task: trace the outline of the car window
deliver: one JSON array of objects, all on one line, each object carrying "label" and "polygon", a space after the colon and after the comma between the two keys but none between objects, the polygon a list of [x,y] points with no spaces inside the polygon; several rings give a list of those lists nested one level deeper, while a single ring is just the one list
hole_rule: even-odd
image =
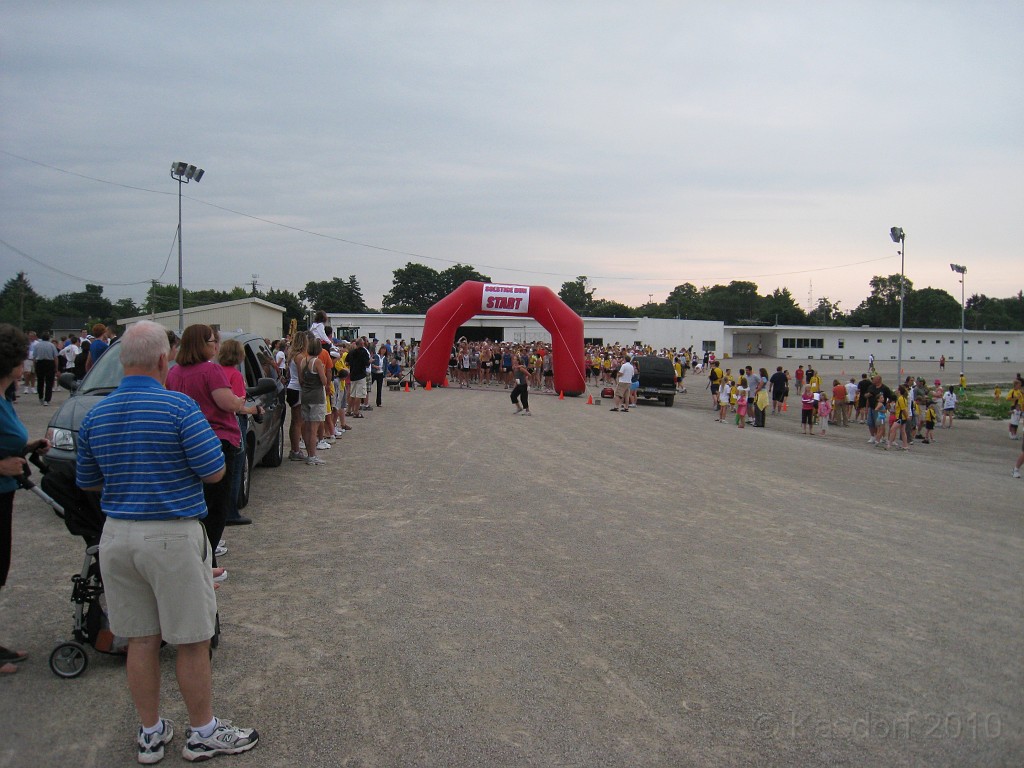
[{"label": "car window", "polygon": [[120,344],[114,343],[100,357],[87,374],[77,392],[85,394],[101,391],[110,391],[117,388],[124,376],[124,371],[120,359]]}]

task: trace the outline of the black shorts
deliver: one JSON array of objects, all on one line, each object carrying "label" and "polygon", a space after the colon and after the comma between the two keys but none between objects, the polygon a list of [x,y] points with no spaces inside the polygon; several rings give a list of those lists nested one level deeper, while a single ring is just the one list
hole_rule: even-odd
[{"label": "black shorts", "polygon": [[297,407],[300,403],[300,390],[288,389],[286,391],[286,402],[289,407]]},{"label": "black shorts", "polygon": [[803,409],[801,416],[801,424],[813,424],[814,410],[812,409]]}]

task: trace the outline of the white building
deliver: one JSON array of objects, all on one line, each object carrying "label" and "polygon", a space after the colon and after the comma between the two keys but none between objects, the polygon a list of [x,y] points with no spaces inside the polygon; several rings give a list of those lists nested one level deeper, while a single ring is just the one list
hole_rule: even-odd
[{"label": "white building", "polygon": [[[672,320],[645,318],[601,318],[583,317],[585,342],[604,345],[646,343],[657,349],[694,347],[695,351],[721,351],[725,337],[723,323],[716,321]],[[341,337],[357,331],[359,335],[378,340],[405,341],[410,344],[422,338],[425,315],[329,313],[328,323]],[[464,336],[471,340],[494,340],[514,342],[550,341],[550,334],[541,324],[531,318],[519,316],[482,316],[469,320],[456,331],[455,338]]]},{"label": "white building", "polygon": [[[894,361],[898,359],[899,328],[790,326],[725,326],[725,351],[734,357],[760,352],[773,358],[865,360],[872,354],[877,361]],[[902,360],[937,361],[943,356],[953,365],[961,360],[961,329],[933,329],[903,328]],[[964,356],[968,362],[1019,362],[1024,360],[1024,331],[977,331],[967,330],[964,334]]]}]

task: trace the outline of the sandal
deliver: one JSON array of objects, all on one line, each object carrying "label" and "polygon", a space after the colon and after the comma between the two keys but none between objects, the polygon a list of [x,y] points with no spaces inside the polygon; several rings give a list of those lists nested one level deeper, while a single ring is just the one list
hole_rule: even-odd
[{"label": "sandal", "polygon": [[28,658],[28,653],[24,651],[13,651],[2,646],[0,646],[0,663],[18,663],[24,661]]}]

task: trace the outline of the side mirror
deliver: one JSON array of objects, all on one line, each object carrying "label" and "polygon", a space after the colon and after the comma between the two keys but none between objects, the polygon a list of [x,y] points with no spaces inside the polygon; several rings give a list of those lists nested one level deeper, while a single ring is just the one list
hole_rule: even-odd
[{"label": "side mirror", "polygon": [[272,378],[260,378],[258,382],[255,386],[246,388],[246,396],[251,399],[278,392],[279,382]]},{"label": "side mirror", "polygon": [[58,385],[73,393],[77,390],[79,383],[73,372],[65,372],[58,378]]}]

